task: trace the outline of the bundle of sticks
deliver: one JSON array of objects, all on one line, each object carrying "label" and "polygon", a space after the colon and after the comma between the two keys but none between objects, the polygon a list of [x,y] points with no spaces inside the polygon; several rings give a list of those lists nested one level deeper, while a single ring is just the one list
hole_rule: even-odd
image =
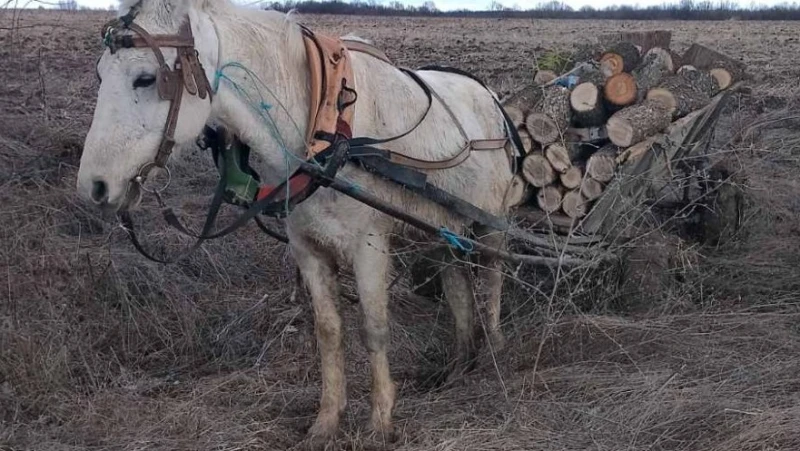
[{"label": "bundle of sticks", "polygon": [[521,171],[510,188],[508,197],[513,205],[534,203],[547,214],[564,214],[572,219],[584,217],[615,176],[619,156],[623,150],[665,131],[672,122],[708,105],[713,97],[745,77],[745,68],[742,63],[695,43],[681,56],[669,48],[671,33],[666,31],[620,33],[599,39],[593,50],[582,49],[575,54],[585,57],[570,72],[543,84],[532,84],[503,101],[506,111],[515,123],[522,139],[526,154]]}]

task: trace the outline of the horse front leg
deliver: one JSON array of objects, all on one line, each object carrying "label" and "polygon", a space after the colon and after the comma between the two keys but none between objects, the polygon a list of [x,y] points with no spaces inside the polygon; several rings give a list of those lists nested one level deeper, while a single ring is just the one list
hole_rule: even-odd
[{"label": "horse front leg", "polygon": [[333,256],[311,242],[300,237],[291,236],[292,251],[310,295],[314,311],[315,329],[321,360],[322,388],[319,413],[304,442],[306,449],[323,449],[337,434],[340,416],[346,407],[344,363],[344,352],[342,340],[341,320],[336,303],[338,288],[336,276],[336,265]]},{"label": "horse front leg", "polygon": [[370,428],[375,435],[375,439],[385,442],[389,442],[395,439],[392,422],[392,412],[395,399],[396,389],[390,373],[387,351],[390,335],[388,320],[388,296],[387,277],[390,266],[387,239],[382,235],[370,234],[368,238],[359,243],[353,262],[359,297],[364,317],[363,332],[364,344],[369,353],[372,377],[371,414]]}]

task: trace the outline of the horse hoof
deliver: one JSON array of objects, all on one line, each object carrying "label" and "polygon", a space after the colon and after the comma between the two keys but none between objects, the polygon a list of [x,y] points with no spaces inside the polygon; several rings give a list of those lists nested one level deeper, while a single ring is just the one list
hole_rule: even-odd
[{"label": "horse hoof", "polygon": [[317,428],[315,423],[300,444],[296,447],[298,451],[328,451],[334,449],[335,439],[335,433],[327,431],[319,430],[322,428]]},{"label": "horse hoof", "polygon": [[396,442],[399,438],[393,427],[390,425],[377,428],[371,425],[368,430],[369,432],[367,438],[369,443],[373,445],[371,448],[382,449],[388,449],[390,445]]},{"label": "horse hoof", "polygon": [[317,436],[312,436],[308,435],[296,448],[297,451],[330,451],[334,449],[334,441],[332,438],[328,438]]},{"label": "horse hoof", "polygon": [[491,347],[491,351],[496,354],[504,350],[506,346],[506,341],[505,336],[501,333],[491,333],[490,336],[489,343]]}]

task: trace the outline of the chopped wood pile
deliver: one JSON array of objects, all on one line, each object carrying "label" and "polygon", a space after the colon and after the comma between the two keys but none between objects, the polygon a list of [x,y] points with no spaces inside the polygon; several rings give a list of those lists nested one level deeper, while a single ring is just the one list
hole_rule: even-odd
[{"label": "chopped wood pile", "polygon": [[531,204],[547,214],[571,221],[584,217],[614,179],[623,151],[667,130],[675,121],[709,105],[713,97],[746,77],[743,63],[695,43],[682,56],[670,48],[671,34],[668,30],[618,33],[598,38],[597,43],[578,49],[573,55],[574,65],[572,69],[554,79],[550,71],[540,71],[533,84],[504,100],[503,104],[519,131],[526,153],[520,172],[508,191],[509,205]]}]

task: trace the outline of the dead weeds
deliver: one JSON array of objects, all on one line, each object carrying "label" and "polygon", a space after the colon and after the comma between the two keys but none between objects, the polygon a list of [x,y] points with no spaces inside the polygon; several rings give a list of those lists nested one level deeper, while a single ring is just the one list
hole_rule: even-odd
[{"label": "dead weeds", "polygon": [[[92,67],[97,54],[94,37],[105,16],[30,12],[14,17],[20,27],[4,35],[2,76],[17,88],[2,90],[0,101],[0,448],[13,450],[144,449],[288,449],[300,440],[316,414],[319,380],[310,305],[294,291],[294,269],[284,246],[268,240],[253,227],[213,243],[179,265],[161,266],[146,261],[134,252],[117,226],[76,201],[73,186],[82,140],[91,119],[95,85]],[[798,103],[797,95],[771,89],[773,100],[757,103],[743,97],[720,126],[713,149],[745,172],[748,204],[741,233],[713,248],[678,239],[667,230],[652,237],[651,249],[670,249],[641,257],[660,268],[638,279],[610,267],[605,277],[509,269],[503,326],[510,343],[502,354],[484,350],[477,369],[456,385],[430,389],[428,381],[448,357],[451,323],[446,305],[411,295],[405,278],[393,289],[391,362],[399,390],[396,418],[401,435],[397,450],[800,450],[800,317],[797,255],[800,241],[795,130],[788,106]],[[529,41],[556,48],[614,23],[394,19],[390,28],[380,18],[304,17],[328,32],[354,28],[386,48],[398,62],[412,66],[441,59],[485,76],[491,83],[510,85],[528,80]],[[362,430],[369,413],[367,356],[357,337],[360,318],[358,306],[342,301],[347,335],[349,405],[337,444],[343,449],[375,449]],[[215,176],[207,155],[193,153],[176,171],[176,183],[168,197],[193,221],[199,221]],[[728,23],[713,32],[695,30],[696,24],[667,23],[680,43],[714,41],[757,64],[761,55],[752,43],[734,39]],[[173,249],[187,242],[164,227],[154,208],[137,215],[148,243]],[[41,71],[38,51],[44,44],[47,66]],[[767,25],[745,22],[736,25],[759,30]],[[28,27],[38,20],[61,27]],[[615,284],[628,282],[629,293]]]}]

